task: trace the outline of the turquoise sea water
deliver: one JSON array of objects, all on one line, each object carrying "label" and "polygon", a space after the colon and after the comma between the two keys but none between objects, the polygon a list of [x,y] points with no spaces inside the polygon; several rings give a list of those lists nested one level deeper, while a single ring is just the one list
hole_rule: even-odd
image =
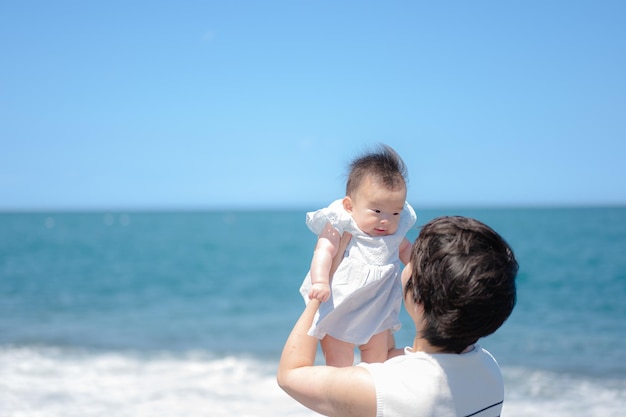
[{"label": "turquoise sea water", "polygon": [[[305,210],[282,211],[23,213],[0,213],[0,416],[232,416],[314,416],[282,393],[275,384],[274,374],[282,344],[304,304],[297,289],[308,268],[315,238],[304,225]],[[508,209],[467,209],[417,210],[418,221],[409,238],[417,236],[417,227],[436,216],[458,214],[474,217],[492,226],[511,244],[519,261],[518,303],[512,316],[497,333],[481,342],[501,362],[507,385],[503,416],[601,416],[622,414],[626,396],[626,208]],[[403,311],[403,329],[395,336],[399,346],[411,343],[411,328]]]}]

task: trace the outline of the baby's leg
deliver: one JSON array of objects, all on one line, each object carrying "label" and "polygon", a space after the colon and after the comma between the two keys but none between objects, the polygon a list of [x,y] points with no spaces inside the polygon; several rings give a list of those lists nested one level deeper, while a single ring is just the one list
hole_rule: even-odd
[{"label": "baby's leg", "polygon": [[361,353],[361,359],[363,362],[370,363],[383,362],[387,360],[389,348],[389,331],[386,330],[371,337],[369,341],[366,344],[359,346]]},{"label": "baby's leg", "polygon": [[340,340],[328,335],[326,335],[320,342],[326,361],[326,365],[340,367],[352,366],[354,361],[354,345]]}]

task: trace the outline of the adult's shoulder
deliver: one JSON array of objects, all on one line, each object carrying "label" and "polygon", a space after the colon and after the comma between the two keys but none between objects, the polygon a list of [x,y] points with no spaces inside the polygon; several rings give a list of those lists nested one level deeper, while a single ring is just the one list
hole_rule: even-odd
[{"label": "adult's shoulder", "polygon": [[439,402],[439,398],[450,398],[449,390],[446,386],[446,374],[438,363],[430,356],[426,354],[406,354],[389,359],[385,363],[367,364],[358,364],[370,372],[376,391],[378,402],[378,415],[432,415],[434,404]]},{"label": "adult's shoulder", "polygon": [[421,372],[422,376],[430,374],[430,375],[441,374],[441,368],[437,361],[430,355],[420,352],[415,353],[407,353],[393,357],[382,363],[361,363],[358,365],[367,369],[373,374],[402,376],[405,375],[409,378],[417,372]]}]

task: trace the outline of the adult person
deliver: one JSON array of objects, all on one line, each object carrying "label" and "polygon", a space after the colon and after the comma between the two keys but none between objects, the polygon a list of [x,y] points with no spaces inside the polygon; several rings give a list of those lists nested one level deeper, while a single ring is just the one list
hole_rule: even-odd
[{"label": "adult person", "polygon": [[477,344],[479,339],[496,331],[511,314],[516,300],[515,280],[518,264],[510,247],[495,231],[479,221],[463,217],[441,217],[431,221],[423,227],[412,247],[410,262],[401,273],[405,308],[415,325],[416,333],[411,347],[390,350],[389,359],[383,363],[362,363],[351,367],[314,366],[318,340],[306,334],[321,302],[311,299],[295,325],[284,346],[277,375],[278,384],[292,397],[314,411],[332,417],[466,416],[489,417],[500,415],[504,398],[504,388],[500,368],[491,354]]}]

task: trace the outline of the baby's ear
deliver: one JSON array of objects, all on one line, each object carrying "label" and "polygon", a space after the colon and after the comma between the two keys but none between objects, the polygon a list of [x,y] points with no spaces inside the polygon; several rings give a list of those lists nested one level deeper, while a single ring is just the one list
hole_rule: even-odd
[{"label": "baby's ear", "polygon": [[353,203],[350,197],[349,196],[345,196],[343,200],[343,206],[345,211],[349,213],[351,213],[353,209]]}]

